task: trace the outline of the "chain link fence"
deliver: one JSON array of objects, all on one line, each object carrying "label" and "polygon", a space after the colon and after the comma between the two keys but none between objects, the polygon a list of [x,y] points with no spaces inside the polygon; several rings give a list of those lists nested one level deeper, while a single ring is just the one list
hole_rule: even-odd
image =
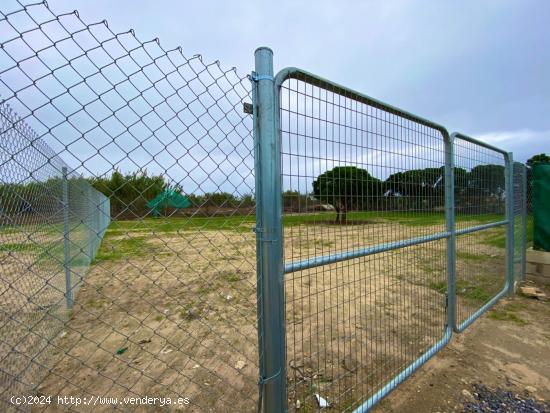
[{"label": "chain link fence", "polygon": [[[0,372],[3,393],[18,394],[29,392],[34,384],[47,376],[48,351],[44,351],[63,329],[73,303],[73,298],[82,284],[94,259],[109,222],[109,200],[75,172],[68,172],[68,167],[35,132],[8,107],[3,103],[0,107],[0,130],[2,137],[0,144],[0,182],[1,228],[0,235],[2,274],[0,278],[1,299],[0,332],[2,338],[0,354],[2,366]],[[2,401],[2,407],[5,412],[9,407]]]},{"label": "chain link fence", "polygon": [[[143,41],[131,30],[115,34],[105,21],[87,23],[76,13],[55,14],[46,3],[2,2],[0,23],[0,111],[2,115],[1,162],[1,289],[0,406],[1,411],[29,410],[29,406],[15,405],[9,400],[12,395],[36,395],[92,397],[171,397],[173,409],[185,407],[190,411],[252,411],[257,403],[256,271],[254,225],[254,167],[251,117],[242,111],[243,102],[250,102],[250,81],[233,68],[224,69],[219,62],[206,63],[200,55],[187,56],[181,48],[165,50],[158,39]],[[86,406],[52,404],[44,410],[91,410]],[[134,408],[97,403],[93,411],[130,410]],[[65,285],[66,271],[70,276],[70,284]]]},{"label": "chain link fence", "polygon": [[31,411],[31,405],[14,403],[12,396],[51,396],[53,401],[34,408],[47,411],[256,411],[312,411],[329,406],[336,411],[366,412],[450,341],[453,330],[460,333],[509,290],[513,265],[517,281],[523,277],[527,197],[525,165],[511,163],[510,154],[460,134],[451,134],[442,126],[298,69],[286,68],[273,77],[272,51],[264,47],[256,51],[256,71],[249,77],[178,48],[165,49],[158,39],[143,40],[132,30],[116,33],[104,21],[87,23],[75,12],[57,14],[47,4],[8,0],[0,8],[0,258],[0,410]]}]

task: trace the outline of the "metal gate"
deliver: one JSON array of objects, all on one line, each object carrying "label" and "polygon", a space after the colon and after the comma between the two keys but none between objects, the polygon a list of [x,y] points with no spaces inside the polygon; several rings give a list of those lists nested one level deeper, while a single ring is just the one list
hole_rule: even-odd
[{"label": "metal gate", "polygon": [[35,395],[52,396],[53,405],[80,412],[88,399],[114,408],[126,398],[145,400],[161,395],[195,411],[309,411],[329,404],[335,411],[366,412],[449,342],[453,331],[461,331],[510,291],[522,277],[525,264],[525,166],[513,163],[508,153],[459,134],[450,135],[445,127],[294,67],[274,75],[271,49],[258,48],[252,85],[235,70],[184,53],[182,48],[165,49],[158,39],[143,41],[134,31],[116,32],[104,21],[88,23],[76,12],[55,14],[45,2],[31,3],[12,0],[0,6],[0,369],[0,411],[28,411],[31,407],[12,400]]},{"label": "metal gate", "polygon": [[453,331],[461,332],[514,287],[512,154],[458,133],[450,135],[444,127],[297,68],[285,68],[273,77],[272,50],[262,47],[256,51],[256,70],[253,74],[257,195],[258,208],[257,224],[260,322],[261,368],[261,402],[268,413],[330,406],[339,411],[366,412],[449,342]]}]

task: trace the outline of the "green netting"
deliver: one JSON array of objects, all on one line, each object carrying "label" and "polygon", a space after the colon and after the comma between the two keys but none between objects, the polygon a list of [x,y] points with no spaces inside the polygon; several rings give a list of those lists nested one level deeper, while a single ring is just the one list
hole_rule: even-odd
[{"label": "green netting", "polygon": [[152,211],[153,216],[161,216],[161,208],[169,207],[179,209],[188,208],[191,204],[187,197],[179,193],[174,190],[165,190],[146,204]]},{"label": "green netting", "polygon": [[550,163],[536,163],[532,169],[532,185],[534,228],[534,237],[533,239],[534,249],[550,251]]}]

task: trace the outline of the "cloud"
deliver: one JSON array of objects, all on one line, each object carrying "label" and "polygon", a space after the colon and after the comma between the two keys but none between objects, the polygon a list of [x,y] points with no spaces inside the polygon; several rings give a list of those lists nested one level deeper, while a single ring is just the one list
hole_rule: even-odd
[{"label": "cloud", "polygon": [[534,155],[545,152],[550,154],[550,130],[542,130],[540,131],[528,129],[518,129],[520,130],[502,131],[491,131],[472,136],[482,141],[504,149],[514,153],[514,161],[525,162]]}]

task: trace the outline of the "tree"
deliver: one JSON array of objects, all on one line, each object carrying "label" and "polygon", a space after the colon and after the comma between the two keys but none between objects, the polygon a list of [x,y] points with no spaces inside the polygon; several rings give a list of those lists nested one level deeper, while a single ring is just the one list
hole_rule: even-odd
[{"label": "tree", "polygon": [[345,166],[347,167],[336,167],[319,175],[313,183],[313,196],[322,203],[326,203],[332,205],[335,209],[337,213],[335,223],[345,223],[347,212],[351,210],[361,210],[369,207],[369,198],[375,197],[380,195],[382,186],[380,180],[370,175],[367,170],[355,167]]},{"label": "tree", "polygon": [[473,168],[467,176],[468,182],[468,188],[478,194],[489,195],[496,195],[498,196],[505,192],[505,167],[501,165],[488,164],[486,165],[478,165]]},{"label": "tree", "polygon": [[143,217],[149,211],[146,205],[148,201],[156,197],[165,190],[170,189],[175,189],[168,183],[167,183],[162,175],[155,175],[149,176],[146,171],[142,171],[131,173],[124,175],[119,171],[115,170],[110,177],[92,177],[88,179],[95,189],[101,192],[110,199],[111,205],[111,212],[113,216],[125,216],[129,218]]},{"label": "tree", "polygon": [[550,162],[550,156],[549,156],[544,153],[540,153],[542,154],[535,155],[526,161],[527,166],[531,168],[535,163],[543,162],[545,163]]}]

